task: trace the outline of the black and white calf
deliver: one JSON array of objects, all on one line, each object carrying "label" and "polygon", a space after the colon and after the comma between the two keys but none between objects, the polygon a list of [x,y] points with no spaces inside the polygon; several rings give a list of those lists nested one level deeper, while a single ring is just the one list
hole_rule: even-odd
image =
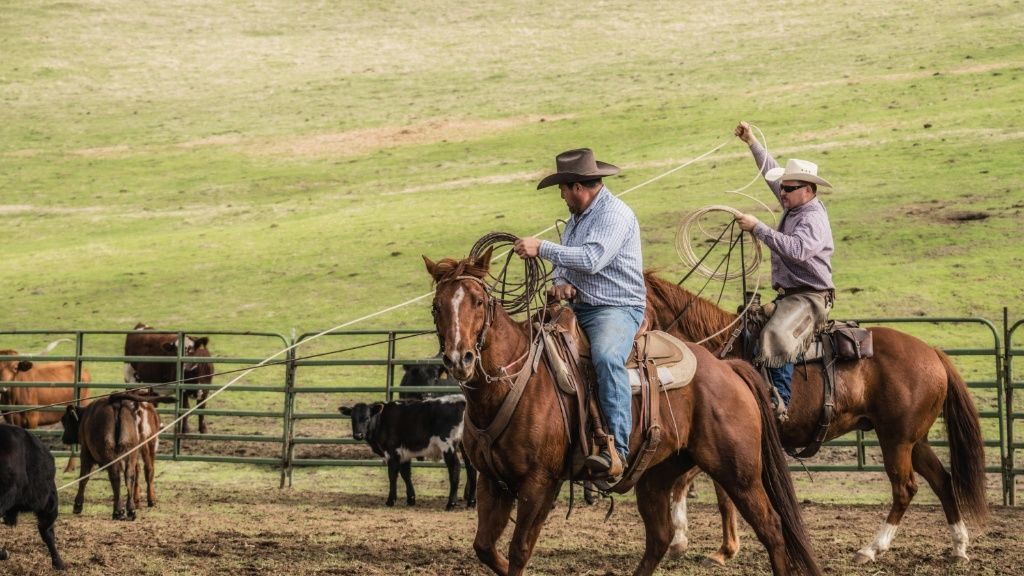
[{"label": "black and white calf", "polygon": [[[54,525],[58,515],[58,499],[55,482],[55,466],[53,456],[34,435],[19,427],[0,423],[0,515],[4,524],[15,526],[19,512],[34,512],[37,518],[38,530],[49,551],[53,568],[64,569],[64,565],[56,547],[54,532]],[[0,547],[0,560],[7,560],[8,552]]]},{"label": "black and white calf", "polygon": [[[352,431],[354,439],[366,441],[374,453],[382,457],[388,466],[389,492],[386,505],[393,506],[397,499],[397,478],[400,473],[406,485],[407,505],[415,505],[415,493],[411,479],[411,459],[424,457],[436,461],[443,458],[448,470],[450,490],[446,510],[456,508],[460,468],[458,452],[462,452],[463,418],[465,410],[465,399],[460,395],[450,395],[439,398],[367,404],[359,403],[351,407],[338,407],[341,414],[352,417]],[[469,508],[475,506],[476,471],[463,452],[467,475],[464,497]]]},{"label": "black and white calf", "polygon": [[[436,386],[455,385],[454,381],[448,379],[447,370],[439,363],[437,364],[402,364],[403,374],[400,384],[402,390],[409,388],[425,386]],[[431,398],[439,395],[432,393],[408,392],[399,392],[399,399],[418,399]],[[440,356],[435,357],[439,362]]]}]

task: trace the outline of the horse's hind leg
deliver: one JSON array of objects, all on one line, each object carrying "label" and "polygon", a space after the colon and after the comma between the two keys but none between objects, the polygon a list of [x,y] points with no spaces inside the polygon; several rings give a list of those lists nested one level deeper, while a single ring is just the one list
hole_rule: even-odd
[{"label": "horse's hind leg", "polygon": [[677,523],[676,510],[673,504],[674,496],[685,494],[684,490],[688,482],[680,476],[684,469],[693,466],[691,459],[681,457],[680,459],[664,462],[649,470],[642,476],[636,487],[637,505],[644,523],[646,540],[644,554],[639,564],[634,572],[634,576],[648,576],[653,573],[668,550],[675,542],[679,531],[685,536],[685,526],[681,530]]},{"label": "horse's hind leg", "polygon": [[491,479],[482,475],[478,478],[477,489],[477,530],[473,545],[475,551],[480,561],[490,568],[497,574],[504,576],[508,574],[509,566],[509,561],[497,548],[497,543],[509,521],[514,498],[510,492],[503,490]]},{"label": "horse's hind leg", "polygon": [[737,528],[738,515],[735,505],[727,493],[716,480],[714,484],[719,512],[722,522],[722,542],[719,549],[703,560],[705,564],[711,566],[723,566],[737,554],[740,546]]},{"label": "horse's hind leg", "polygon": [[733,483],[732,488],[732,493],[728,495],[747,522],[755,532],[758,538],[767,550],[773,571],[776,576],[790,574],[790,568],[787,563],[788,553],[782,533],[782,524],[779,516],[770,503],[759,474],[757,478],[748,483]]},{"label": "horse's hind leg", "polygon": [[892,487],[893,502],[889,513],[885,522],[871,543],[857,552],[853,560],[858,564],[865,564],[874,560],[889,549],[894,538],[900,521],[917,491],[917,485],[914,477],[911,456],[913,444],[905,442],[887,442],[880,436],[879,441],[883,451],[883,462]]},{"label": "horse's hind leg", "polygon": [[954,495],[951,476],[943,466],[926,439],[921,439],[914,446],[912,452],[912,461],[914,470],[924,478],[940,500],[951,532],[953,548],[952,557],[966,561],[969,560],[966,551],[969,541],[969,536]]}]

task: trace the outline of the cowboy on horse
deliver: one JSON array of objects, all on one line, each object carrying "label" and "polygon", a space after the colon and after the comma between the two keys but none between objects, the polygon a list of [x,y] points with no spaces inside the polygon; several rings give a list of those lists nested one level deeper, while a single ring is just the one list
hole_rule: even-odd
[{"label": "cowboy on horse", "polygon": [[639,224],[631,208],[610,193],[601,178],[619,173],[619,167],[595,160],[592,150],[585,148],[563,152],[556,156],[556,172],[542,179],[536,188],[542,189],[556,184],[571,213],[560,244],[531,237],[520,238],[513,248],[521,258],[540,257],[554,263],[553,283],[548,296],[556,300],[570,300],[578,322],[589,340],[600,406],[609,426],[613,443],[602,443],[599,452],[588,457],[585,464],[594,476],[615,478],[621,474],[629,456],[629,439],[632,426],[630,383],[625,364],[644,316],[646,301]]},{"label": "cowboy on horse", "polygon": [[737,223],[743,231],[750,232],[771,250],[772,287],[779,293],[774,302],[774,311],[763,328],[755,363],[765,367],[776,392],[780,419],[785,420],[790,398],[794,364],[809,348],[817,331],[826,324],[834,299],[831,258],[834,250],[833,238],[827,211],[816,195],[818,185],[831,188],[829,182],[817,175],[817,164],[791,158],[783,169],[758,142],[746,122],[739,122],[734,134],[747,143],[770,188],[784,209],[778,231],[774,230],[749,213],[736,216]]}]

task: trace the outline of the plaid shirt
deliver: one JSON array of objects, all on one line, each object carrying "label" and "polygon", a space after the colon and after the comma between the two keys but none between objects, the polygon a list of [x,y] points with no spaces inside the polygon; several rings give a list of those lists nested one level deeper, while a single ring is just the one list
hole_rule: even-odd
[{"label": "plaid shirt", "polygon": [[543,240],[539,248],[539,255],[555,264],[553,279],[555,285],[569,283],[577,289],[576,301],[595,306],[632,306],[645,308],[646,290],[644,281],[639,224],[632,210],[604,186],[584,212],[570,217],[562,238],[563,245]]}]

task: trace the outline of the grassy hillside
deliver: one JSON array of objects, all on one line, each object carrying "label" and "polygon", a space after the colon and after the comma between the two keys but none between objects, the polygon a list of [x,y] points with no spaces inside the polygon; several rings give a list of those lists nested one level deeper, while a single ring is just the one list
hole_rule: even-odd
[{"label": "grassy hillside", "polygon": [[[5,219],[7,257],[0,276],[6,294],[0,329],[53,327],[128,328],[141,319],[155,325],[282,331],[328,328],[430,290],[419,255],[463,256],[475,239],[495,229],[530,235],[566,214],[556,192],[533,189],[562,149],[586,145],[625,170],[607,183],[615,192],[624,190],[727,141],[720,153],[625,197],[642,222],[647,263],[677,278],[684,271],[672,248],[676,225],[687,212],[712,203],[753,210],[755,203],[722,192],[748,182],[756,168],[730,130],[742,118],[761,126],[776,156],[816,160],[837,188],[825,198],[839,242],[835,257],[839,316],[978,315],[996,319],[1004,305],[1023,315],[1024,251],[1018,236],[1024,200],[1019,178],[1024,139],[1020,77],[1024,75],[1023,12],[1019,1],[909,2],[857,1],[842,6],[730,0],[699,8],[671,2],[595,3],[582,13],[571,3],[519,2],[495,6],[449,2],[225,3],[196,1],[149,4],[114,2],[18,2],[4,6],[0,27],[0,209]],[[428,326],[428,305],[421,302],[358,327]],[[750,188],[769,201],[765,186]]]}]

